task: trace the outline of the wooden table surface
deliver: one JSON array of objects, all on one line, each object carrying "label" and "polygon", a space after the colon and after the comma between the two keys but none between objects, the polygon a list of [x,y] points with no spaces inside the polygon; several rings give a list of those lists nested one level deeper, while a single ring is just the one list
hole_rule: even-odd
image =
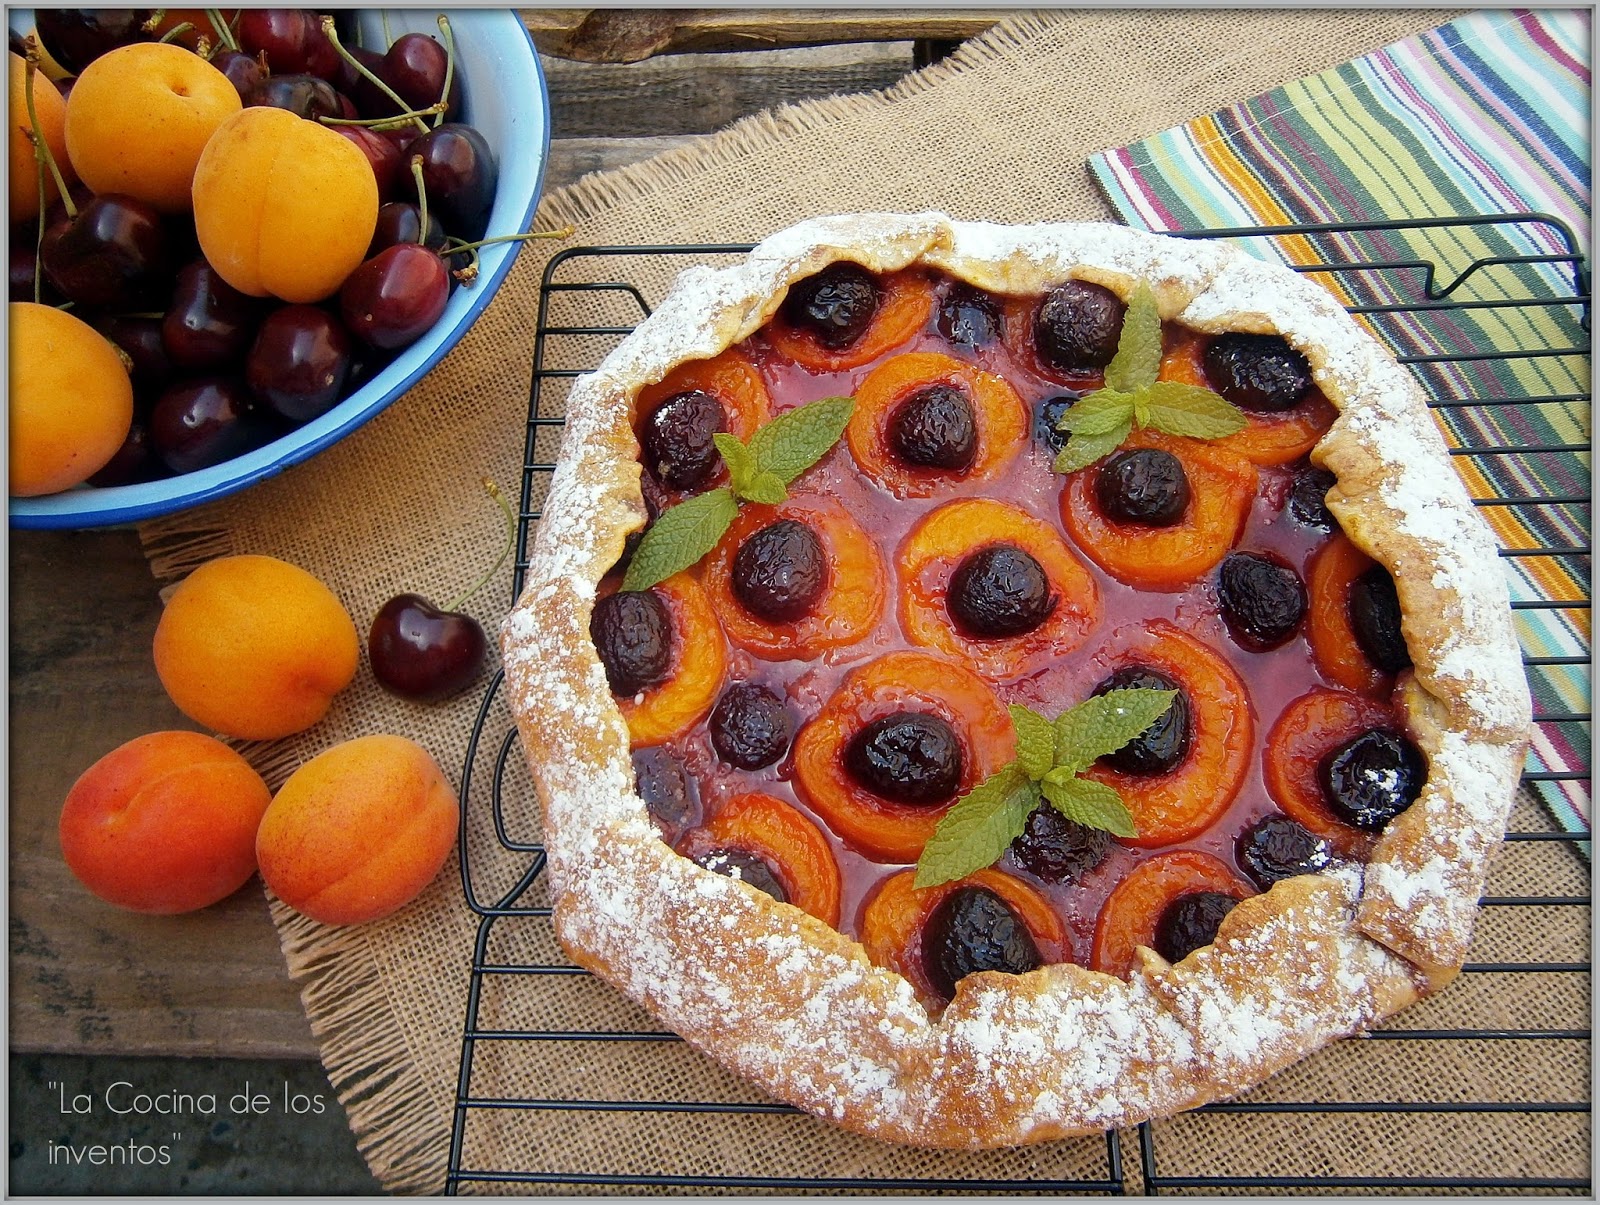
[{"label": "wooden table surface", "polygon": [[[155,676],[149,649],[162,606],[134,530],[119,528],[68,532],[10,532],[10,1042],[12,1051],[99,1054],[312,1057],[317,1049],[285,967],[259,885],[253,882],[219,905],[183,917],[151,918],[115,910],[90,896],[65,869],[54,833],[61,803],[75,778],[96,759],[125,740],[159,729],[195,727],[173,707]],[[777,103],[888,86],[956,40],[978,33],[1004,15],[994,11],[872,12],[524,10],[523,16],[540,47],[551,99],[552,150],[544,187],[551,191],[588,173],[641,160]]]}]

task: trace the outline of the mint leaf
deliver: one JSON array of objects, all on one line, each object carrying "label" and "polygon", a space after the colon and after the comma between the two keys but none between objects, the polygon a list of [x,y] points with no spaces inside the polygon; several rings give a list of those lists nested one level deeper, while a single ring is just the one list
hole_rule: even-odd
[{"label": "mint leaf", "polygon": [[1027,818],[1039,800],[1039,789],[1015,763],[995,773],[956,802],[942,818],[918,860],[914,884],[918,889],[935,886],[962,878],[997,861],[1015,837],[1022,832]]},{"label": "mint leaf", "polygon": [[1046,778],[1041,785],[1041,793],[1055,808],[1068,818],[1084,826],[1107,831],[1118,837],[1132,838],[1138,835],[1132,816],[1115,789],[1093,780],[1073,777],[1052,781],[1053,775]]},{"label": "mint leaf", "polygon": [[1140,391],[1155,382],[1159,371],[1162,349],[1160,316],[1154,293],[1146,282],[1141,281],[1128,302],[1119,338],[1118,349],[1105,371],[1104,380],[1108,388],[1125,393]]},{"label": "mint leaf", "polygon": [[1126,439],[1132,428],[1132,418],[1130,413],[1116,429],[1104,434],[1091,435],[1073,434],[1067,444],[1058,454],[1053,467],[1056,473],[1070,473],[1080,470],[1114,452]]},{"label": "mint leaf", "polygon": [[750,481],[756,471],[753,457],[745,444],[732,434],[721,432],[714,432],[712,438],[728,470],[731,485],[735,495],[745,496]]},{"label": "mint leaf", "polygon": [[759,504],[776,505],[787,499],[788,494],[784,481],[771,471],[762,471],[755,474],[746,484],[744,489],[736,491],[742,499]]},{"label": "mint leaf", "polygon": [[1135,400],[1133,396],[1108,389],[1099,389],[1074,402],[1057,423],[1057,429],[1079,435],[1099,435],[1111,432],[1128,419]]},{"label": "mint leaf", "polygon": [[818,461],[838,442],[854,410],[854,399],[847,397],[832,397],[811,402],[777,416],[755,432],[750,441],[749,448],[757,472],[773,472],[785,486]]},{"label": "mint leaf", "polygon": [[1090,698],[1061,714],[1055,721],[1055,765],[1075,773],[1089,767],[1099,757],[1116,751],[1140,735],[1166,713],[1177,696],[1177,691],[1142,689],[1113,690]]},{"label": "mint leaf", "polygon": [[1248,424],[1243,412],[1219,395],[1207,389],[1178,382],[1154,382],[1145,393],[1147,416],[1141,423],[1173,435],[1209,440],[1221,438],[1243,429]]},{"label": "mint leaf", "polygon": [[1050,721],[1025,706],[1009,705],[1009,709],[1017,734],[1017,747],[1016,764],[1034,781],[1043,778],[1055,765],[1055,732]]},{"label": "mint leaf", "polygon": [[730,488],[720,487],[688,499],[662,512],[645,533],[627,569],[621,588],[626,591],[642,591],[695,564],[714,547],[738,513],[738,505]]}]

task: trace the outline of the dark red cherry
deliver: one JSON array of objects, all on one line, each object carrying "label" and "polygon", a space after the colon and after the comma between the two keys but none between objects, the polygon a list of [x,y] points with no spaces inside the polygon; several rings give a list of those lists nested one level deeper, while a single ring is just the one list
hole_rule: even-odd
[{"label": "dark red cherry", "polygon": [[1336,520],[1327,506],[1326,497],[1337,481],[1335,474],[1328,470],[1305,465],[1294,475],[1287,501],[1287,508],[1291,516],[1301,525],[1330,533],[1336,525]]},{"label": "dark red cherry", "polygon": [[984,547],[961,560],[951,577],[947,594],[947,608],[959,627],[976,638],[1004,638],[1023,634],[1036,628],[1052,614],[1060,598],[1051,592],[1049,580],[1038,560],[1017,545],[1003,543]]},{"label": "dark red cherry", "polygon": [[700,811],[696,780],[688,772],[682,760],[664,746],[650,746],[635,750],[631,755],[637,790],[651,816],[663,830],[669,841],[673,841],[688,827],[698,822]]},{"label": "dark red cherry", "polygon": [[1154,527],[1170,526],[1182,519],[1192,495],[1182,461],[1170,452],[1160,449],[1138,449],[1114,453],[1097,467],[1095,479],[1096,499],[1103,513],[1115,522]]},{"label": "dark red cherry", "polygon": [[373,238],[368,248],[367,259],[390,247],[403,243],[420,243],[438,252],[446,247],[446,233],[430,213],[428,217],[428,237],[424,240],[420,238],[422,217],[419,207],[409,202],[391,201],[379,206]]},{"label": "dark red cherry", "polygon": [[1068,818],[1053,805],[1045,801],[1028,815],[1023,832],[1014,839],[1009,847],[1010,854],[1022,867],[1048,883],[1069,883],[1077,881],[1103,861],[1110,848],[1110,834],[1103,830],[1086,827]]},{"label": "dark red cherry", "polygon": [[712,850],[693,858],[697,864],[716,873],[740,880],[765,893],[781,903],[788,902],[787,894],[772,868],[763,858],[749,851],[729,848]]},{"label": "dark red cherry", "polygon": [[1072,279],[1047,293],[1034,317],[1034,340],[1040,359],[1050,368],[1063,373],[1086,373],[1105,367],[1116,354],[1126,305],[1108,288]]},{"label": "dark red cherry", "polygon": [[97,57],[113,49],[136,42],[153,40],[153,34],[142,28],[155,10],[145,9],[36,9],[34,20],[40,42],[54,60],[70,73],[77,74]]},{"label": "dark red cherry", "polygon": [[630,697],[665,680],[671,671],[676,635],[671,616],[659,595],[652,591],[629,591],[610,594],[596,603],[591,614],[590,634],[613,694],[623,697]]},{"label": "dark red cherry", "polygon": [[151,404],[170,383],[175,375],[173,365],[162,338],[163,319],[139,315],[105,315],[95,319],[92,326],[127,354],[132,364],[130,377],[137,401]]},{"label": "dark red cherry", "polygon": [[146,422],[136,415],[122,445],[107,463],[87,480],[94,487],[108,487],[148,482],[168,475],[168,471],[154,451]]},{"label": "dark red cherry", "polygon": [[1000,896],[986,888],[969,886],[951,891],[931,913],[924,927],[922,946],[923,966],[932,987],[946,1000],[953,998],[959,981],[969,974],[988,970],[1020,975],[1039,967],[1044,961],[1026,924]]},{"label": "dark red cherry", "polygon": [[959,789],[964,763],[961,741],[950,724],[938,715],[919,712],[898,712],[875,720],[858,731],[847,744],[843,756],[844,766],[863,787],[890,801],[916,805],[940,804],[952,798]]},{"label": "dark red cherry", "polygon": [[[363,116],[370,118],[386,117],[399,111],[396,105],[361,72],[341,57],[340,73],[333,81],[340,92],[352,97]],[[384,56],[380,53],[357,45],[340,35],[345,51],[373,74],[378,74]]]},{"label": "dark red cherry", "polygon": [[162,343],[174,368],[181,373],[213,372],[240,365],[251,344],[261,307],[259,301],[230,286],[204,258],[185,264],[176,275],[170,302],[162,324]]},{"label": "dark red cherry", "polygon": [[234,86],[244,104],[250,104],[250,93],[269,77],[268,68],[259,55],[251,55],[241,51],[223,48],[209,60]]},{"label": "dark red cherry", "polygon": [[788,750],[793,732],[793,722],[782,699],[767,687],[741,681],[728,687],[718,700],[709,718],[708,726],[713,746],[721,760],[740,769],[754,770],[777,763]]},{"label": "dark red cherry", "polygon": [[1181,685],[1159,670],[1141,666],[1131,666],[1118,670],[1095,686],[1091,694],[1100,696],[1116,689],[1177,690],[1177,696],[1166,712],[1141,734],[1114,752],[1099,758],[1100,762],[1130,775],[1153,776],[1170,772],[1183,762],[1192,744],[1192,715],[1189,700]]},{"label": "dark red cherry", "polygon": [[1222,921],[1238,903],[1237,898],[1218,892],[1197,891],[1181,895],[1164,909],[1158,920],[1153,948],[1170,963],[1178,963],[1194,951],[1213,944]]},{"label": "dark red cherry", "polygon": [[1039,403],[1035,416],[1034,437],[1042,442],[1053,452],[1059,453],[1066,445],[1069,439],[1069,433],[1059,429],[1058,425],[1077,400],[1084,395],[1078,391],[1067,390],[1051,396]]},{"label": "dark red cherry", "polygon": [[274,311],[261,323],[245,363],[246,381],[255,397],[270,410],[293,424],[305,423],[329,410],[342,396],[350,365],[351,340],[339,321],[327,311],[312,305],[292,304]]},{"label": "dark red cherry", "polygon": [[1370,661],[1385,673],[1395,674],[1411,666],[1412,660],[1401,630],[1401,610],[1393,578],[1385,567],[1375,564],[1352,581],[1348,601],[1348,615],[1356,641]]},{"label": "dark red cherry", "polygon": [[[486,231],[495,196],[498,176],[497,164],[488,142],[476,128],[464,124],[447,122],[418,137],[404,148],[408,164],[412,156],[421,157],[422,174],[430,212],[436,212],[446,229],[458,237],[470,241],[482,238]],[[408,199],[415,199],[414,187],[403,195]]]},{"label": "dark red cherry", "polygon": [[1325,869],[1331,861],[1331,852],[1325,840],[1309,831],[1287,816],[1271,813],[1242,832],[1236,841],[1235,852],[1240,866],[1261,890],[1266,890],[1279,880]]},{"label": "dark red cherry", "polygon": [[790,622],[810,612],[823,592],[827,576],[826,557],[819,538],[808,526],[796,520],[783,519],[763,527],[745,540],[735,555],[731,576],[732,589],[739,602],[754,615],[770,622]]},{"label": "dark red cherry", "polygon": [[937,383],[916,391],[897,404],[888,417],[888,443],[900,460],[911,466],[961,472],[970,467],[977,451],[978,435],[972,404],[963,390],[945,383]]},{"label": "dark red cherry", "polygon": [[342,285],[339,294],[340,313],[348,330],[362,341],[377,348],[395,350],[408,346],[434,325],[442,313],[449,298],[450,276],[441,257],[430,249],[415,243],[393,245],[357,267]]},{"label": "dark red cherry", "polygon": [[696,390],[676,394],[666,399],[647,416],[640,433],[642,459],[646,467],[666,488],[680,490],[694,489],[707,480],[720,464],[720,455],[713,440],[714,433],[726,430],[726,416],[720,402],[709,394]]},{"label": "dark red cherry", "polygon": [[267,66],[274,75],[310,74],[331,82],[339,77],[343,60],[323,32],[318,14],[310,10],[247,9],[239,11],[237,39],[242,50],[251,56],[264,55]]},{"label": "dark red cherry", "polygon": [[308,74],[274,75],[265,78],[255,85],[243,99],[246,106],[279,108],[311,121],[323,116],[340,118],[344,116],[344,108],[339,95],[330,83],[319,77]]},{"label": "dark red cherry", "polygon": [[1278,412],[1295,406],[1312,386],[1309,362],[1280,336],[1231,332],[1215,338],[1206,348],[1203,359],[1207,378],[1218,393],[1236,405],[1256,412]]},{"label": "dark red cherry", "polygon": [[13,228],[11,232],[9,258],[9,301],[32,303],[35,299],[35,279],[38,274],[39,300],[45,305],[59,305],[64,299],[45,274],[37,271],[38,262],[35,231],[31,223],[25,226]]},{"label": "dark red cherry", "polygon": [[479,678],[487,650],[486,635],[477,620],[465,613],[441,610],[419,594],[403,593],[388,600],[376,615],[368,635],[367,646],[373,672],[380,685],[394,694],[420,702],[435,702],[459,693]]},{"label": "dark red cherry", "polygon": [[941,299],[936,322],[939,333],[954,345],[971,349],[994,343],[1003,332],[1000,306],[993,295],[964,283],[956,282]]},{"label": "dark red cherry", "polygon": [[1242,648],[1255,652],[1266,651],[1280,646],[1295,634],[1307,609],[1306,589],[1292,567],[1273,556],[1236,550],[1225,557],[1218,571],[1217,594],[1221,613],[1233,638]]},{"label": "dark red cherry", "polygon": [[393,201],[399,194],[403,180],[410,176],[400,145],[381,133],[365,127],[340,125],[328,127],[356,145],[367,158],[373,170],[380,202]]},{"label": "dark red cherry", "polygon": [[838,350],[852,345],[869,326],[881,302],[880,290],[874,276],[860,265],[840,260],[792,286],[781,306],[782,315],[792,326],[809,331],[823,347]]},{"label": "dark red cherry", "polygon": [[1408,808],[1419,796],[1428,773],[1424,757],[1409,740],[1397,732],[1375,729],[1366,731],[1327,754],[1318,765],[1318,780],[1327,805],[1345,822],[1368,831],[1378,832],[1392,819]]},{"label": "dark red cherry", "polygon": [[[444,47],[435,39],[423,33],[413,32],[402,35],[391,44],[377,69],[377,74],[414,110],[420,110],[437,103],[443,94],[448,65],[448,60]],[[450,74],[450,87],[445,118],[446,123],[454,120],[460,109],[460,74],[458,70]],[[395,111],[391,100],[389,111]]]},{"label": "dark red cherry", "polygon": [[151,440],[161,461],[174,473],[186,473],[220,464],[266,443],[273,431],[257,411],[252,398],[242,381],[223,377],[208,377],[173,385],[159,397],[150,417]]},{"label": "dark red cherry", "polygon": [[44,270],[61,294],[81,307],[138,311],[163,303],[172,272],[167,232],[159,214],[148,204],[124,195],[108,193],[89,197],[79,205],[76,217],[68,217],[63,206],[53,206],[40,251]]}]

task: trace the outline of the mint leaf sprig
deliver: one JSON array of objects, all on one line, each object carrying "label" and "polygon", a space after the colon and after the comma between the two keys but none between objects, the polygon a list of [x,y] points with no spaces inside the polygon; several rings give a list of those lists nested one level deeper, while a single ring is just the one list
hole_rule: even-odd
[{"label": "mint leaf sprig", "polygon": [[634,552],[620,589],[640,592],[697,563],[716,545],[736,517],[741,500],[774,506],[788,498],[787,486],[826,455],[842,435],[854,410],[855,401],[848,397],[828,397],[791,409],[757,428],[747,445],[731,434],[718,432],[712,438],[728,469],[730,483],[685,500],[659,514]]},{"label": "mint leaf sprig", "polygon": [[1060,714],[1053,722],[1023,705],[1008,707],[1017,733],[1017,758],[962,796],[942,818],[918,860],[914,887],[926,888],[961,879],[996,862],[1024,829],[1028,815],[1045,799],[1071,821],[1123,837],[1138,836],[1132,817],[1115,788],[1080,776],[1100,757],[1120,749],[1156,723],[1173,704],[1177,691],[1140,688],[1114,690],[1090,698]]},{"label": "mint leaf sprig", "polygon": [[1184,383],[1158,380],[1162,347],[1160,316],[1154,294],[1147,282],[1141,281],[1131,298],[1126,311],[1116,353],[1104,372],[1105,385],[1071,405],[1056,426],[1071,436],[1055,460],[1054,471],[1067,474],[1084,468],[1117,450],[1135,427],[1149,427],[1174,435],[1209,440],[1221,438],[1243,429],[1247,420],[1237,407],[1212,390]]}]

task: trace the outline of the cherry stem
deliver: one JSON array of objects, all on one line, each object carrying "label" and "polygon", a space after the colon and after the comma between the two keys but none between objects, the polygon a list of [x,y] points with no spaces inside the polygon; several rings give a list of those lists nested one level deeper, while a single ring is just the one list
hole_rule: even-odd
[{"label": "cherry stem", "polygon": [[546,231],[531,231],[488,238],[472,242],[458,242],[455,246],[447,248],[442,254],[449,255],[476,250],[484,246],[513,241],[527,241],[537,239],[562,239],[571,237],[576,233],[574,225],[569,224],[556,230]]},{"label": "cherry stem", "polygon": [[410,160],[410,167],[417,191],[419,214],[419,234],[417,240],[419,244],[426,245],[429,220],[426,189],[423,170],[423,160],[421,155],[413,155]]},{"label": "cherry stem", "polygon": [[434,122],[434,129],[444,122],[445,111],[452,83],[456,55],[452,29],[447,16],[441,13],[437,18],[437,24],[444,40],[446,56],[446,67],[440,101],[439,113]]},{"label": "cherry stem", "polygon": [[516,533],[516,517],[509,503],[495,483],[487,477],[482,477],[482,484],[491,497],[500,507],[505,516],[507,529],[505,541],[499,555],[493,565],[467,591],[454,601],[448,604],[445,610],[453,611],[458,609],[468,601],[498,572],[514,545]]},{"label": "cherry stem", "polygon": [[234,37],[230,26],[220,9],[208,8],[205,12],[222,46],[230,50],[238,51],[240,47]]},{"label": "cherry stem", "polygon": [[169,30],[157,40],[161,43],[172,43],[184,34],[195,30],[193,23],[183,22]]},{"label": "cherry stem", "polygon": [[140,27],[142,32],[153,33],[165,18],[166,14],[166,9],[156,9]]},{"label": "cherry stem", "polygon": [[[385,82],[352,55],[343,45],[338,36],[332,16],[324,15],[321,20],[323,32],[340,56],[362,76],[377,87],[395,103],[399,106],[403,114],[409,111],[407,103]],[[411,117],[419,132],[426,133],[429,127],[420,117]]]},{"label": "cherry stem", "polygon": [[[74,220],[77,216],[77,210],[70,197],[67,184],[43,135],[37,113],[35,98],[35,81],[37,73],[39,48],[34,36],[30,34],[27,39],[27,53],[25,65],[25,100],[35,152],[36,163],[47,166],[53,178],[68,216]],[[41,229],[41,244],[45,212],[41,205],[40,219]]]},{"label": "cherry stem", "polygon": [[410,119],[443,113],[445,105],[441,102],[416,110],[408,110],[401,113],[378,118],[336,118],[320,114],[317,119],[321,124],[339,126],[350,126],[365,127],[377,130],[397,128]]}]

